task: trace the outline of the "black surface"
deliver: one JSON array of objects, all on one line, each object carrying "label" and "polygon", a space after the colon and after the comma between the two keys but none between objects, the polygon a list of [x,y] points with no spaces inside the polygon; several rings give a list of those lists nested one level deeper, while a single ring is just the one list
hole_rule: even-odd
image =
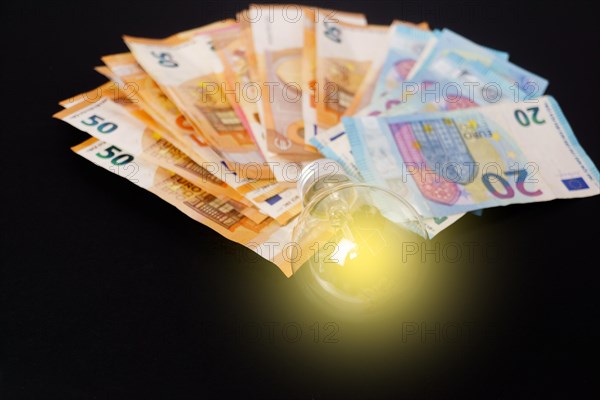
[{"label": "black surface", "polygon": [[[597,345],[598,329],[597,297],[598,198],[487,209],[481,218],[469,215],[435,239],[435,243],[474,243],[495,249],[495,255],[439,265],[414,308],[374,321],[346,321],[307,302],[294,279],[288,280],[269,262],[248,262],[248,252],[194,222],[154,196],[72,154],[69,148],[86,138],[81,132],[50,117],[58,110],[57,101],[104,82],[93,70],[101,55],[125,51],[120,34],[159,37],[233,15],[247,4],[236,1],[44,2],[25,0],[1,3],[2,55],[1,223],[0,399],[225,398],[296,398],[300,399],[405,397],[574,398],[597,385],[592,349]],[[596,163],[600,162],[597,126],[598,73],[594,54],[600,42],[592,4],[510,1],[488,3],[474,2],[329,1],[319,5],[365,12],[372,23],[389,23],[393,19],[428,20],[434,28],[446,26],[482,44],[510,52],[511,60],[551,80],[548,93],[556,96],[584,148]],[[396,327],[407,321],[436,323],[479,321],[474,336],[456,345],[403,344]],[[296,344],[282,338],[281,328],[288,323],[299,323],[304,333]],[[323,343],[326,322],[335,323],[337,343]],[[319,323],[319,343],[315,343],[310,324]],[[263,335],[256,339],[248,330],[261,325]],[[268,336],[269,323],[275,327],[273,339]]]}]

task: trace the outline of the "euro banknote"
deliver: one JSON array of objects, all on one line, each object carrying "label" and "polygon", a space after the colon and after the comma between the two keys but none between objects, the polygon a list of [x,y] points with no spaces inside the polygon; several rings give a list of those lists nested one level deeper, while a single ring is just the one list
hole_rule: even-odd
[{"label": "euro banknote", "polygon": [[[249,204],[242,195],[203,167],[192,160],[178,148],[162,136],[162,131],[144,111],[139,109],[138,105],[128,92],[123,91],[119,85],[113,82],[109,82],[95,89],[60,102],[66,109],[53,116],[87,132],[90,125],[89,133],[101,140],[108,138],[111,144],[119,146],[136,155],[165,168],[175,172],[198,185],[206,186],[207,190],[213,194],[220,195],[226,195],[237,201]],[[87,110],[95,110],[88,122],[84,121]],[[99,124],[108,117],[111,122],[103,127]]]},{"label": "euro banknote", "polygon": [[303,37],[303,10],[300,6],[295,11],[294,20],[289,19],[289,6],[251,5],[247,13],[241,13],[241,21],[253,48],[255,63],[251,64],[254,81],[258,84],[259,94],[257,101],[261,114],[261,123],[266,134],[267,146],[269,152],[314,157],[315,152],[308,152],[305,146],[301,96],[302,97],[301,81]]},{"label": "euro banknote", "polygon": [[373,61],[382,56],[386,50],[391,27],[376,25],[361,26],[342,22],[333,22],[323,21],[315,25],[316,49],[316,73],[317,87],[316,98],[317,124],[322,129],[330,128],[339,122],[341,117],[351,103]]},{"label": "euro banknote", "polygon": [[391,114],[395,115],[422,112],[446,111],[494,104],[509,101],[517,102],[533,99],[542,95],[546,89],[547,81],[540,77],[532,77],[530,83],[536,88],[535,92],[528,92],[520,88],[515,76],[506,76],[500,73],[507,70],[493,67],[509,63],[501,59],[501,64],[495,62],[489,65],[466,58],[456,52],[447,52],[416,73],[410,82],[405,82],[404,88],[395,90],[372,103],[363,110],[370,115]]},{"label": "euro banknote", "polygon": [[[391,115],[449,110],[459,108],[465,108],[511,100],[518,101],[535,98],[543,94],[547,86],[546,80],[504,60],[504,55],[499,56],[491,50],[475,44],[450,31],[445,31],[440,35],[441,41],[436,40],[432,41],[438,49],[431,50],[421,57],[428,58],[427,62],[416,62],[420,65],[418,71],[409,70],[408,74],[412,76],[410,81],[398,81],[400,85],[372,101],[358,112],[358,115]],[[351,149],[341,123],[315,138],[312,142],[320,151],[335,158],[353,172],[357,173],[356,165],[350,165],[352,158],[348,153]],[[521,89],[519,82],[523,82],[523,77],[527,77],[527,83],[523,83],[526,89]],[[527,89],[534,87],[536,92]]]},{"label": "euro banknote", "polygon": [[430,31],[427,22],[416,25],[403,22],[398,22],[392,25],[387,49],[378,60],[373,62],[351,103],[345,112],[344,116],[351,116],[378,98],[395,89],[405,80],[426,47],[431,41],[435,41],[435,35]]},{"label": "euro banknote", "polygon": [[[443,58],[429,65],[427,69],[415,75],[414,82],[405,90],[398,88],[374,101],[357,114],[361,116],[411,114],[409,113],[441,111],[471,107],[508,101],[520,101],[528,98],[524,91],[520,90],[507,78],[497,73],[493,69],[478,62],[468,60],[456,53],[447,53]],[[351,153],[351,148],[342,123],[326,131],[313,141],[319,150],[328,157],[336,160],[350,172],[359,177],[359,172]]]},{"label": "euro banknote", "polygon": [[[598,170],[581,147],[556,101],[551,97],[545,96],[529,102],[506,103],[476,108],[433,113],[379,117],[348,117],[344,119],[353,154],[365,180],[382,185],[407,198],[424,217],[442,217],[474,210],[502,205],[543,201],[559,198],[587,197],[599,194],[599,179]],[[382,159],[381,154],[389,151],[393,157]]]},{"label": "euro banknote", "polygon": [[316,66],[317,62],[316,45],[316,25],[320,23],[335,23],[339,21],[354,25],[364,26],[368,23],[365,14],[355,13],[351,13],[322,9],[306,8],[304,12],[304,46],[302,52],[302,83],[301,85],[303,93],[302,100],[302,110],[304,122],[304,134],[305,144],[312,146],[310,139],[318,134],[319,128],[317,122],[316,99],[316,92],[318,89],[318,83],[316,77]]},{"label": "euro banknote", "polygon": [[[256,181],[269,181],[275,177],[268,168],[261,164],[243,165],[235,163],[228,163],[207,144],[203,137],[199,135],[173,102],[164,94],[162,90],[145,72],[130,53],[125,53],[102,57],[103,61],[111,68],[111,72],[127,85],[134,85],[136,93],[129,93],[147,113],[162,124],[173,137],[169,139],[198,164],[207,163],[218,166],[218,170],[213,171],[219,178],[226,180],[228,184],[244,194],[266,183]],[[279,185],[282,189],[290,186],[280,177],[281,184]],[[284,165],[283,161],[277,165]]]},{"label": "euro banknote", "polygon": [[197,186],[180,176],[121,150],[111,144],[92,138],[72,148],[74,152],[97,165],[122,177],[142,188],[151,192],[178,209],[188,216],[231,240],[243,245],[276,264],[286,276],[291,276],[293,272],[289,257],[284,252],[291,238],[291,225],[282,226],[269,217],[258,224],[239,212],[239,205],[233,200],[225,196],[216,196]]},{"label": "euro banknote", "polygon": [[[104,65],[94,68],[111,81],[59,103],[66,108],[55,116],[94,137],[73,149],[89,160],[153,192],[194,219],[276,263],[288,276],[292,274],[290,251],[307,255],[313,243],[291,243],[291,233],[302,204],[296,185],[302,169],[315,158],[327,157],[336,161],[358,181],[384,186],[407,199],[421,214],[430,239],[463,216],[489,207],[599,194],[598,171],[579,145],[555,99],[543,96],[549,81],[509,61],[508,53],[476,43],[448,29],[430,29],[428,24],[394,20],[389,26],[368,25],[365,15],[292,4],[253,5],[231,18],[157,39],[123,36],[128,51],[101,57]],[[327,229],[312,234],[326,239]]]},{"label": "euro banknote", "polygon": [[[176,146],[196,163],[203,165],[210,165],[210,172],[216,178],[224,181],[238,192],[245,195],[257,189],[266,186],[282,191],[286,189],[286,185],[279,184],[275,186],[268,180],[256,180],[240,179],[210,147],[203,146],[195,141],[193,134],[182,137],[178,135],[179,131],[173,129],[168,125],[162,125],[157,121],[166,122],[170,121],[161,118],[162,114],[153,113],[154,107],[148,107],[149,105],[140,94],[145,91],[138,86],[131,76],[116,76],[119,80],[123,79],[123,86],[117,82],[109,82],[89,91],[59,102],[62,107],[69,108],[81,103],[89,105],[105,98],[110,99],[123,108],[113,119],[122,118],[125,110],[131,115],[153,131],[153,135],[159,134]],[[158,105],[164,112],[168,112],[168,100],[165,102],[159,101]],[[116,55],[117,59],[131,59],[126,55]],[[193,148],[181,143],[186,140]],[[120,68],[115,71],[122,71],[126,68]],[[154,92],[159,96],[158,92]]]},{"label": "euro banknote", "polygon": [[413,67],[405,79],[410,80],[420,71],[428,69],[429,65],[441,57],[450,52],[458,53],[461,56],[469,60],[478,61],[486,65],[490,65],[494,60],[499,59],[508,60],[509,56],[507,53],[486,47],[476,43],[460,35],[449,29],[446,28],[440,31],[435,31],[436,41],[430,41]]},{"label": "euro banknote", "polygon": [[204,30],[188,37],[175,40],[156,40],[125,36],[124,39],[137,61],[185,116],[207,143],[228,162],[244,164],[254,163],[261,164],[264,160],[250,133],[246,131],[239,117],[241,113],[236,103],[230,103],[223,92],[225,79],[223,75],[223,66],[213,47],[213,42],[232,40],[239,35],[239,25],[233,22],[226,26],[211,30]]},{"label": "euro banknote", "polygon": [[149,107],[144,107],[145,103],[139,95],[139,85],[128,81],[124,81],[110,70],[103,70],[107,67],[96,67],[94,68],[105,76],[114,78],[115,79],[87,92],[82,93],[59,102],[60,105],[67,108],[83,103],[92,103],[104,97],[108,98],[124,107],[130,114],[144,123],[150,128],[181,149],[185,149],[184,143],[178,140],[178,137],[166,126],[146,111]]},{"label": "euro banknote", "polygon": [[[83,102],[56,114],[55,117],[62,120],[83,131],[99,139],[103,139],[135,156],[145,155],[158,165],[171,169],[183,176],[191,179],[197,184],[201,186],[204,181],[214,183],[214,176],[195,176],[196,171],[214,171],[219,166],[211,163],[196,164],[190,159],[176,160],[167,150],[159,134],[151,129],[141,121],[131,116],[126,108],[106,97],[102,97],[92,102]],[[264,185],[252,188],[243,194],[259,211],[283,224],[288,222],[301,211],[300,199],[296,189],[292,188],[282,188],[276,183],[270,183],[263,181]],[[221,191],[231,189],[229,186],[221,187]],[[181,161],[188,161],[184,165]],[[233,197],[230,191],[228,196]]]},{"label": "euro banknote", "polygon": [[549,84],[548,80],[519,66],[504,59],[497,57],[487,67],[495,71],[513,83],[512,87],[515,93],[514,98],[525,98],[529,99],[537,97],[544,94]]},{"label": "euro banknote", "polygon": [[250,59],[255,58],[251,34],[248,38],[243,35],[226,43],[215,43],[215,48],[223,63],[226,86],[226,94],[231,102],[237,103],[242,113],[241,120],[247,131],[251,133],[264,158],[269,170],[267,171],[263,168],[259,170],[246,168],[236,169],[236,173],[246,178],[253,179],[263,179],[272,175],[279,182],[289,182],[293,175],[288,171],[299,170],[309,161],[292,154],[284,154],[271,151],[268,144],[267,131],[261,122],[262,109],[259,102],[262,91],[259,85],[252,78],[250,68],[257,63]]},{"label": "euro banknote", "polygon": [[102,66],[98,66],[94,67],[94,70],[106,78],[110,81],[115,82],[119,84],[124,84],[123,80],[120,77],[113,73],[109,67],[105,65],[100,65]]},{"label": "euro banknote", "polygon": [[[407,71],[413,76],[410,81],[398,80],[398,86],[389,92],[383,94],[361,110],[357,115],[392,115],[439,111],[460,108],[472,107],[506,101],[518,101],[532,98],[530,92],[529,96],[515,84],[521,76],[528,76],[534,87],[543,91],[547,85],[547,81],[516,66],[507,68],[510,63],[504,59],[505,54],[475,44],[449,31],[441,36],[449,38],[441,42],[442,51],[430,49],[423,57],[431,59],[426,63],[422,63],[418,72]],[[340,123],[321,134],[313,141],[321,153],[341,164],[348,172],[361,180],[360,170],[352,153],[351,145],[345,132],[344,125]],[[431,238],[459,218],[455,215],[450,218],[446,216],[426,220],[428,233]],[[391,159],[391,150],[382,145],[380,157],[386,160]],[[427,45],[438,44],[436,38]],[[535,96],[543,94],[538,91]],[[433,52],[435,57],[430,56]]]},{"label": "euro banknote", "polygon": [[146,111],[156,121],[165,127],[172,135],[176,144],[192,158],[196,154],[204,159],[208,158],[206,153],[213,153],[208,147],[202,136],[196,133],[193,127],[170,99],[165,95],[157,84],[139,65],[131,53],[120,53],[101,57],[102,60],[110,70],[111,74],[104,74],[115,82],[120,82],[124,85],[132,85],[135,89],[134,95],[140,107]]}]

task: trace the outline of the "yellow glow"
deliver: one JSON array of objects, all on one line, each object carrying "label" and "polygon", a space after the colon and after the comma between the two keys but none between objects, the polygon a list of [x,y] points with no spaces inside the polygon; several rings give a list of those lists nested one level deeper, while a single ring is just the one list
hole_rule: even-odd
[{"label": "yellow glow", "polygon": [[[335,258],[331,257],[341,266],[344,266],[345,262],[350,252],[356,249],[356,244],[345,238],[343,238],[337,246],[337,250],[334,256]],[[356,253],[352,252],[351,255],[351,259],[356,258]]]},{"label": "yellow glow", "polygon": [[414,288],[420,272],[412,260],[407,262],[401,258],[404,244],[419,241],[418,236],[403,229],[380,215],[350,222],[337,232],[343,232],[342,236],[320,243],[322,255],[312,269],[317,286],[327,293],[330,301],[339,302],[348,306],[355,305],[370,309],[382,307],[389,299]]}]

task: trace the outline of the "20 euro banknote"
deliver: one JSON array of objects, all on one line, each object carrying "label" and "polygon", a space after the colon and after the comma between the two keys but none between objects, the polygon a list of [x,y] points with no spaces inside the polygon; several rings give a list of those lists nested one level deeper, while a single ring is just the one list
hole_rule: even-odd
[{"label": "20 euro banknote", "polygon": [[[507,103],[477,108],[434,113],[377,117],[346,117],[344,122],[354,156],[363,176],[367,181],[380,184],[407,198],[424,217],[440,217],[494,206],[543,201],[559,198],[587,197],[599,194],[599,171],[579,144],[561,109],[552,97],[545,96],[528,102]],[[381,154],[392,155],[384,158]]]}]

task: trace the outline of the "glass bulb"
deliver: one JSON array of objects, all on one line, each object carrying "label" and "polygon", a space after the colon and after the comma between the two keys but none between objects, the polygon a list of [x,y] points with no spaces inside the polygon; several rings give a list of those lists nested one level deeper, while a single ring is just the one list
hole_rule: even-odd
[{"label": "glass bulb", "polygon": [[399,196],[385,189],[353,181],[335,161],[319,158],[303,168],[298,184],[304,206],[293,230],[293,240],[302,248],[302,256],[295,258],[292,266],[295,274],[303,265],[306,270],[297,275],[312,299],[349,311],[374,309],[392,298],[408,285],[407,278],[413,276],[415,271],[409,271],[402,254],[408,242],[412,246],[426,238],[425,227],[420,217],[411,205]]}]

